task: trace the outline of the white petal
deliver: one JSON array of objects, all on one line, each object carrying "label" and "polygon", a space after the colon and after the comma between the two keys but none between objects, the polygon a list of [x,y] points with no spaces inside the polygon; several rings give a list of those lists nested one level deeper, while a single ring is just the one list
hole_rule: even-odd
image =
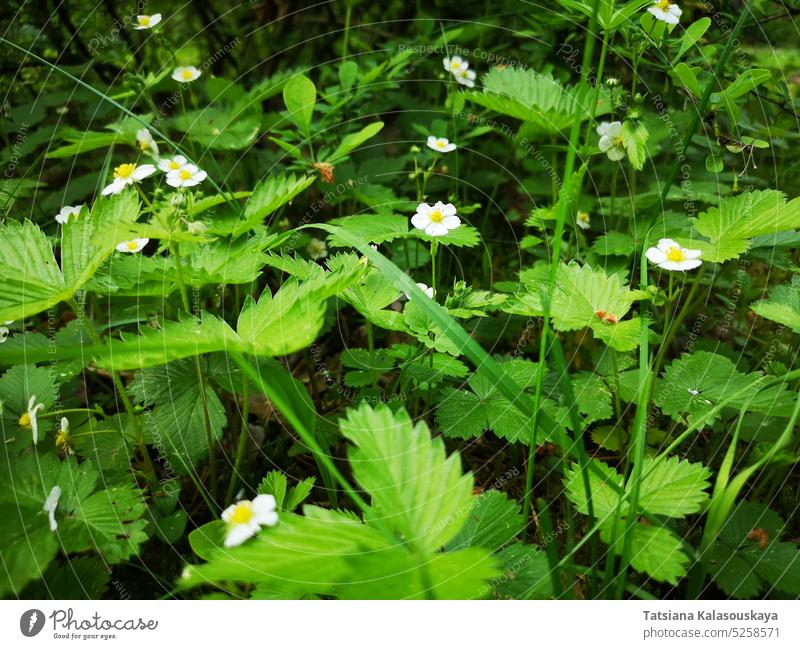
[{"label": "white petal", "polygon": [[437,205],[437,209],[439,209],[444,216],[452,216],[456,215],[457,211],[454,205],[449,203],[445,204],[438,202]]},{"label": "white petal", "polygon": [[455,215],[449,215],[444,218],[442,223],[448,230],[452,230],[458,228],[461,224],[459,217]]},{"label": "white petal", "polygon": [[670,4],[668,9],[669,13],[677,17],[679,17],[682,15],[682,11],[678,5],[674,4]]},{"label": "white petal", "polygon": [[254,535],[258,531],[258,527],[247,524],[242,524],[230,527],[225,538],[224,543],[224,547],[234,547],[239,545]]},{"label": "white petal", "polygon": [[622,129],[622,123],[618,121],[615,121],[610,123],[607,131],[607,135],[614,138],[618,137],[621,133]]},{"label": "white petal", "polygon": [[442,236],[447,234],[448,228],[442,223],[437,223],[431,222],[425,229],[425,233],[430,236]]},{"label": "white petal", "polygon": [[417,213],[411,218],[411,222],[414,227],[423,230],[427,228],[431,222],[429,216],[426,214]]},{"label": "white petal", "polygon": [[604,121],[597,126],[596,131],[599,136],[603,136],[607,135],[608,129],[611,123]]},{"label": "white petal", "polygon": [[252,508],[255,513],[275,512],[277,505],[274,496],[267,494],[261,494],[252,499]]},{"label": "white petal", "polygon": [[276,525],[280,519],[276,511],[269,511],[255,514],[254,513],[253,522],[261,526],[268,526],[270,527]]},{"label": "white petal", "polygon": [[104,196],[111,194],[117,194],[121,192],[125,187],[125,182],[118,179],[115,179],[112,183],[108,185],[102,190],[101,194]]},{"label": "white petal", "polygon": [[692,260],[700,258],[702,254],[702,250],[692,249],[685,249],[683,250],[685,258]]},{"label": "white petal", "polygon": [[430,212],[430,211],[434,209],[433,207],[426,203],[421,203],[417,206],[416,211],[417,213],[426,214]]},{"label": "white petal", "polygon": [[141,180],[155,173],[156,169],[155,165],[149,164],[144,164],[146,165],[137,166],[132,175],[135,180]]},{"label": "white petal", "polygon": [[613,161],[617,161],[621,160],[625,158],[626,154],[625,150],[618,147],[613,147],[607,151],[607,155],[609,159]]},{"label": "white petal", "polygon": [[680,248],[679,244],[673,240],[668,238],[664,238],[659,240],[657,247],[660,250],[666,253],[670,248]]},{"label": "white petal", "polygon": [[599,146],[600,151],[605,152],[613,147],[613,140],[607,135],[603,135],[600,139],[598,143],[598,148]]},{"label": "white petal", "polygon": [[662,251],[655,247],[651,247],[646,251],[645,255],[649,261],[655,264],[660,264],[666,261],[666,254]]},{"label": "white petal", "polygon": [[195,175],[194,178],[198,183],[201,182],[207,178],[207,172],[203,170],[199,170]]}]

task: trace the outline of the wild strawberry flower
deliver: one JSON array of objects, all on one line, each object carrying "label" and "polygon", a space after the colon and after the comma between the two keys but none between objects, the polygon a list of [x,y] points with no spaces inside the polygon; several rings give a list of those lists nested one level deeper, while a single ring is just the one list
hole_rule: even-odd
[{"label": "wild strawberry flower", "polygon": [[137,139],[137,143],[141,151],[149,154],[156,158],[159,156],[159,149],[157,144],[148,129],[144,128],[138,131],[136,135]]},{"label": "wild strawberry flower", "polygon": [[427,146],[435,151],[442,153],[449,153],[457,148],[454,143],[450,143],[448,139],[443,137],[439,138],[432,135],[427,138]]},{"label": "wild strawberry flower", "polygon": [[618,121],[610,122],[603,121],[597,128],[596,131],[600,138],[598,145],[601,151],[606,153],[609,159],[613,161],[618,161],[623,159],[626,154],[623,141],[621,134],[622,128],[622,123]]},{"label": "wild strawberry flower", "polygon": [[[422,292],[426,294],[428,298],[433,299],[434,295],[434,289],[421,282],[416,283],[416,285]],[[410,300],[411,296],[405,293],[406,298]]]},{"label": "wild strawberry flower", "polygon": [[55,217],[56,221],[61,224],[65,224],[69,221],[70,217],[74,217],[75,221],[79,218],[80,212],[84,205],[80,205],[76,206],[63,206],[59,212]]},{"label": "wild strawberry flower", "polygon": [[658,0],[646,10],[656,18],[656,19],[671,25],[677,25],[682,14],[682,11],[677,4],[670,3],[669,0]]},{"label": "wild strawberry flower", "polygon": [[693,249],[684,248],[672,239],[661,239],[658,243],[656,247],[650,247],[645,253],[648,260],[663,269],[673,271],[684,271],[696,268],[701,265],[702,262],[700,258],[702,251]]},{"label": "wild strawberry flower", "polygon": [[10,333],[10,329],[6,326],[0,326],[0,344],[5,343]]},{"label": "wild strawberry flower", "polygon": [[61,488],[56,484],[51,490],[44,503],[43,510],[48,514],[50,531],[54,532],[58,529],[58,524],[55,518],[55,512],[61,496]]},{"label": "wild strawberry flower", "polygon": [[264,526],[275,526],[278,522],[275,499],[272,495],[262,494],[257,496],[252,500],[241,500],[225,509],[220,517],[227,523],[228,527],[224,542],[224,547],[236,547],[257,533]]},{"label": "wild strawberry flower", "polygon": [[615,87],[619,85],[620,83],[620,79],[616,77],[607,77],[605,80],[605,84],[610,87]]},{"label": "wild strawberry flower", "polygon": [[150,164],[138,165],[134,163],[125,163],[116,167],[113,175],[114,179],[112,183],[105,187],[101,195],[118,194],[127,187],[139,182],[145,178],[155,173],[156,169],[154,165]]},{"label": "wild strawberry flower", "polygon": [[19,426],[23,428],[30,428],[32,432],[32,441],[35,446],[38,442],[38,426],[37,415],[38,411],[44,408],[44,405],[40,403],[36,403],[36,395],[31,395],[29,399],[27,410],[20,417],[18,421]]},{"label": "wild strawberry flower", "polygon": [[307,247],[307,251],[311,259],[318,260],[326,257],[328,253],[326,242],[316,238],[312,238]]},{"label": "wild strawberry flower", "polygon": [[116,250],[125,253],[138,253],[146,246],[149,241],[149,238],[136,238],[131,240],[121,242],[116,245]]},{"label": "wild strawberry flower", "polygon": [[575,221],[578,227],[584,230],[589,229],[590,225],[590,216],[588,212],[583,211],[579,211],[576,215]]},{"label": "wild strawberry flower", "polygon": [[432,206],[426,203],[419,203],[415,214],[410,221],[416,228],[424,231],[427,235],[436,237],[445,235],[451,230],[458,228],[462,224],[459,218],[456,214],[456,207],[449,203],[445,204],[440,201]]},{"label": "wild strawberry flower", "polygon": [[455,78],[458,83],[464,85],[469,88],[473,88],[475,84],[474,81],[476,78],[476,72],[467,68],[463,68],[454,73]]},{"label": "wild strawberry flower", "polygon": [[166,173],[177,171],[179,170],[188,164],[188,160],[182,155],[176,155],[170,158],[161,158],[158,163],[158,169]]},{"label": "wild strawberry flower", "polygon": [[142,30],[151,29],[161,22],[162,17],[160,13],[149,15],[137,15],[137,23],[134,29],[138,30]]},{"label": "wild strawberry flower", "polygon": [[172,75],[172,79],[181,83],[189,83],[195,80],[201,76],[201,71],[194,66],[181,66],[174,69]]},{"label": "wild strawberry flower", "polygon": [[55,444],[58,449],[61,450],[68,455],[74,454],[73,446],[69,434],[70,425],[68,419],[65,417],[61,417],[60,426],[55,439]]},{"label": "wild strawberry flower", "polygon": [[167,184],[175,188],[196,186],[207,177],[207,173],[191,163],[188,163],[178,170],[168,172],[166,180]]},{"label": "wild strawberry flower", "polygon": [[454,56],[450,58],[446,57],[443,60],[443,65],[445,70],[453,74],[457,72],[462,69],[467,69],[470,64],[459,56]]}]

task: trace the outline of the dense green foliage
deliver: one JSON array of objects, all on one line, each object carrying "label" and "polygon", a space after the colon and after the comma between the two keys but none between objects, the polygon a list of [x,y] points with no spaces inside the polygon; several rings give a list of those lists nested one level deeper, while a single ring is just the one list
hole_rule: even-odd
[{"label": "dense green foliage", "polygon": [[796,153],[800,54],[786,6],[767,1],[676,6],[650,0],[561,0],[547,9],[517,2],[366,3],[343,0],[288,14],[282,3],[251,3],[215,12],[204,3],[147,17],[70,1],[53,17],[24,2],[3,31],[4,83],[0,253],[0,596],[11,598],[183,597],[282,598],[680,598],[800,596],[799,436],[800,178]]}]

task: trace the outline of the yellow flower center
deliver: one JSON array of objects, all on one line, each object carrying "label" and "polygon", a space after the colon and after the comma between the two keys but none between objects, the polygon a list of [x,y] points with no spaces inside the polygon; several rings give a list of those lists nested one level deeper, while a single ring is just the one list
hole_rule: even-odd
[{"label": "yellow flower center", "polygon": [[616,147],[620,147],[620,148],[624,147],[624,144],[622,136],[618,136],[614,138],[614,146]]},{"label": "yellow flower center", "polygon": [[686,258],[683,250],[678,247],[673,246],[668,249],[666,253],[667,260],[675,262],[680,262],[685,260]]},{"label": "yellow flower center", "polygon": [[173,170],[178,170],[181,166],[179,163],[174,160],[170,160],[168,164],[168,167]]},{"label": "yellow flower center", "polygon": [[253,517],[253,513],[250,501],[243,501],[236,505],[232,514],[230,517],[229,522],[234,525],[238,525],[248,523]]},{"label": "yellow flower center", "polygon": [[656,7],[662,11],[666,11],[668,10],[670,5],[670,1],[668,0],[658,0],[658,2],[656,2]]},{"label": "yellow flower center", "polygon": [[437,148],[438,148],[442,149],[446,147],[447,144],[444,139],[438,139],[436,143]]},{"label": "yellow flower center", "polygon": [[116,167],[114,171],[114,177],[122,179],[127,179],[131,178],[136,168],[136,164],[130,163],[126,163]]},{"label": "yellow flower center", "polygon": [[193,75],[192,71],[188,69],[184,69],[183,71],[182,69],[181,75],[184,80],[191,80],[193,76]]},{"label": "yellow flower center", "polygon": [[145,27],[150,25],[150,16],[141,16],[138,18],[138,22],[139,26],[143,26]]},{"label": "yellow flower center", "polygon": [[18,422],[20,427],[27,428],[31,427],[31,417],[29,413],[25,411],[20,417]]},{"label": "yellow flower center", "polygon": [[429,213],[429,218],[431,222],[436,223],[440,223],[444,220],[444,216],[440,210],[434,210]]},{"label": "yellow flower center", "polygon": [[577,216],[578,220],[582,222],[588,222],[589,220],[589,214],[586,212],[579,212]]},{"label": "yellow flower center", "polygon": [[128,250],[134,251],[138,248],[138,243],[135,241],[130,241],[126,243],[126,246]]},{"label": "yellow flower center", "polygon": [[181,180],[187,180],[191,178],[192,176],[191,172],[185,169],[182,169],[178,174],[178,175]]},{"label": "yellow flower center", "polygon": [[139,140],[139,146],[142,151],[148,151],[150,148],[150,144],[148,141],[144,140]]}]

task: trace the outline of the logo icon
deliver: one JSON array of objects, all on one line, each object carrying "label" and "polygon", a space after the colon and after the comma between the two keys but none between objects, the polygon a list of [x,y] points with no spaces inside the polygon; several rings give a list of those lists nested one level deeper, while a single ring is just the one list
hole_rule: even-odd
[{"label": "logo icon", "polygon": [[35,609],[31,609],[24,612],[20,619],[20,629],[23,635],[27,637],[34,637],[41,631],[45,623],[45,615],[41,610]]}]

